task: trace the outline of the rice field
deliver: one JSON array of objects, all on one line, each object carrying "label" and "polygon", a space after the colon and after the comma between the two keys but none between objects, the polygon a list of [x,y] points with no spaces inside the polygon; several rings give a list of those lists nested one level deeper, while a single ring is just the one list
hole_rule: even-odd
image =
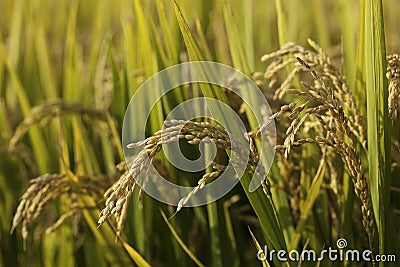
[{"label": "rice field", "polygon": [[[400,129],[399,125],[400,67],[400,2],[396,0],[322,0],[255,0],[151,1],[137,0],[99,1],[77,0],[0,0],[0,266],[335,266],[397,266],[400,256]],[[130,110],[130,100],[153,74],[177,64],[196,61],[218,62],[237,69],[253,83],[257,91],[243,90],[240,78],[233,76],[226,82],[235,89],[201,82],[177,86],[154,103],[161,91],[155,86]],[[218,200],[202,206],[188,207],[225,174],[231,164],[241,168],[240,181]],[[219,102],[209,106],[214,119],[202,115],[186,121],[170,119],[170,114],[183,103],[200,96]],[[155,178],[149,166],[171,183],[193,188],[167,204],[154,198],[147,192]],[[165,146],[176,142],[183,155],[193,163],[204,156],[210,164],[206,168],[191,172],[176,167],[168,159],[172,153]],[[369,262],[365,260],[318,258],[329,247],[345,254],[348,250],[369,251],[371,259],[380,254],[382,261]],[[243,124],[242,143],[232,138],[230,130],[222,126],[235,124],[222,107],[227,106]],[[315,260],[288,258],[289,251],[316,251]],[[143,130],[126,123],[126,117],[136,119]],[[159,192],[168,200],[175,193],[166,189]],[[259,185],[253,192],[253,177],[259,177]],[[278,257],[279,250],[287,252],[285,261]],[[270,145],[274,155],[262,152]],[[135,138],[130,144],[125,142],[126,135]],[[261,104],[261,97],[269,104],[268,109]]]}]

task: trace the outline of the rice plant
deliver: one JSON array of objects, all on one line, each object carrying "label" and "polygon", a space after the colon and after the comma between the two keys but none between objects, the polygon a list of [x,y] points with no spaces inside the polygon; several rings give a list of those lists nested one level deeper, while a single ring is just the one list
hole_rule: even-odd
[{"label": "rice plant", "polygon": [[[399,260],[400,172],[400,134],[399,127],[400,73],[399,4],[397,0],[323,1],[257,1],[144,1],[140,0],[98,1],[49,1],[3,0],[0,4],[0,209],[1,266],[336,266],[395,266]],[[260,105],[259,95],[241,87],[241,80],[234,76],[226,81],[234,90],[207,83],[184,84],[170,91],[155,103],[147,119],[140,122],[152,100],[160,94],[159,87],[147,92],[148,96],[133,113],[145,129],[145,138],[124,144],[122,138],[124,118],[130,99],[149,78],[159,71],[179,63],[204,60],[219,62],[233,67],[252,79],[260,94],[269,102],[270,114]],[[200,116],[190,120],[169,119],[169,114],[182,103],[197,97],[206,97],[230,107],[244,125],[243,140],[236,140],[222,124],[231,122],[219,105],[209,106],[217,120]],[[242,174],[237,185],[221,198],[204,206],[186,207],[228,170],[231,162]],[[146,194],[146,188],[157,182],[155,171],[173,184],[193,187],[173,205],[163,203]],[[167,145],[177,141],[184,156],[193,161],[204,155],[212,155],[205,144],[214,145],[215,154],[207,168],[194,172],[181,170],[169,162]],[[386,255],[386,261],[370,262],[363,260],[318,258],[326,248],[337,249],[345,254],[347,250],[371,251],[371,257]],[[275,155],[270,170],[267,163],[272,160],[263,150],[274,126],[277,138],[272,141]],[[288,252],[294,250],[298,252],[316,251],[316,259],[290,258]],[[287,252],[285,260],[268,254],[271,250]],[[252,191],[252,176],[260,180],[260,186]],[[174,192],[159,190],[167,200]],[[125,158],[125,149],[138,152]],[[132,136],[139,136],[139,129],[131,128]],[[257,117],[263,118],[264,124],[258,124]]]}]

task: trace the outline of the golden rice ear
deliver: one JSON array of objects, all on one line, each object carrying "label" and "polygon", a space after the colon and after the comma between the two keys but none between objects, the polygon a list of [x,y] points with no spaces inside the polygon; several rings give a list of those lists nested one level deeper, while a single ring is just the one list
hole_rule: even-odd
[{"label": "golden rice ear", "polygon": [[389,92],[388,104],[389,116],[393,119],[397,119],[399,111],[400,89],[400,57],[398,54],[394,54],[387,57],[387,69],[386,76],[389,80],[389,84],[388,88]]},{"label": "golden rice ear", "polygon": [[[343,74],[331,63],[331,59],[326,55],[318,44],[311,40],[307,40],[312,48],[313,46],[314,51],[308,50],[300,46],[293,43],[289,43],[283,46],[278,51],[268,54],[262,56],[262,61],[272,61],[266,68],[264,75],[266,82],[270,81],[275,83],[283,78],[283,83],[275,85],[276,86],[274,99],[283,99],[285,95],[294,93],[303,97],[306,97],[305,93],[291,88],[295,77],[302,71],[310,71],[314,79],[314,85],[309,84],[308,82],[302,81],[302,85],[308,87],[313,85],[312,94],[306,96],[314,99],[324,93],[331,97],[335,96],[344,108],[348,110],[347,116],[348,122],[346,128],[355,136],[365,149],[367,148],[366,134],[364,120],[360,113],[353,95]],[[288,67],[292,65],[293,69],[288,75],[283,75]],[[330,86],[325,85],[324,81],[329,81]]]},{"label": "golden rice ear", "polygon": [[[50,202],[63,196],[66,196],[71,199],[70,210],[59,217],[52,225],[48,226],[45,232],[48,233],[57,229],[65,220],[74,216],[80,217],[79,216],[82,210],[89,207],[82,207],[74,200],[78,194],[83,194],[80,191],[75,189],[73,183],[66,174],[45,174],[31,180],[28,188],[22,196],[14,216],[10,233],[13,233],[17,226],[21,224],[22,226],[22,236],[25,241],[29,231],[28,226],[40,217],[43,210]],[[78,175],[78,178],[83,185],[81,189],[85,190],[90,188],[92,197],[99,198],[101,194],[97,192],[103,190],[110,184],[102,182],[102,177]]]},{"label": "golden rice ear", "polygon": [[[354,97],[350,91],[345,78],[336,67],[332,65],[329,58],[315,42],[308,41],[315,51],[310,51],[293,44],[285,46],[278,52],[263,56],[263,60],[273,60],[272,67],[268,67],[264,76],[274,80],[279,80],[277,76],[287,66],[293,63],[294,68],[286,77],[282,83],[276,90],[275,97],[282,98],[286,93],[303,100],[303,104],[292,106],[288,117],[291,122],[287,129],[283,144],[275,147],[280,150],[284,150],[284,159],[288,159],[293,147],[311,143],[330,148],[336,153],[340,155],[352,178],[356,194],[361,201],[364,228],[371,239],[374,233],[374,221],[368,183],[362,165],[360,153],[355,143],[360,142],[365,150],[367,146],[365,128],[362,117],[359,113]],[[289,89],[290,85],[294,79],[294,75],[302,71],[306,71],[310,73],[313,79],[313,83],[300,81],[305,90]],[[320,129],[314,136],[304,137],[306,132],[301,130],[307,122],[317,122]],[[276,117],[285,111],[289,111],[286,105],[274,116]]]},{"label": "golden rice ear", "polygon": [[[129,168],[118,180],[114,185],[107,190],[107,199],[98,221],[99,226],[107,220],[112,215],[116,216],[117,229],[117,234],[120,235],[126,220],[126,211],[129,201],[136,186],[136,180],[144,171],[147,178],[151,174],[147,173],[149,165],[156,159],[155,156],[161,149],[163,145],[176,141],[180,139],[185,139],[188,143],[193,145],[198,144],[203,141],[212,142],[218,147],[224,149],[231,149],[231,141],[227,132],[223,127],[207,122],[197,122],[178,120],[165,121],[166,128],[158,131],[152,136],[143,141],[136,143],[126,145],[130,148],[144,146],[129,166]],[[193,191],[179,201],[177,212],[184,206],[195,193],[203,187],[207,180],[218,177],[225,167],[214,163],[213,166],[216,171],[204,175]],[[256,153],[251,153],[250,157],[250,161],[258,161]],[[138,198],[142,197],[143,191],[141,190]]]}]

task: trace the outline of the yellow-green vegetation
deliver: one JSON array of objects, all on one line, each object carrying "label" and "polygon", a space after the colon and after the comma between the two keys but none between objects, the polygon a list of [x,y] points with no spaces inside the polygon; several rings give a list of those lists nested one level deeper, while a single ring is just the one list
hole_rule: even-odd
[{"label": "yellow-green vegetation", "polygon": [[[337,239],[345,238],[349,249],[370,250],[375,254],[395,254],[400,261],[400,129],[399,125],[400,67],[400,2],[396,0],[298,0],[237,0],[153,1],[135,0],[99,1],[79,0],[1,0],[0,8],[0,266],[298,266],[316,266],[317,262],[280,262],[276,257],[271,261],[259,261],[256,254],[267,245],[270,250],[312,249],[318,252],[327,247],[337,248]],[[232,93],[214,85],[198,84],[175,89],[156,104],[146,124],[147,139],[139,144],[145,146],[134,160],[133,168],[127,170],[121,140],[124,114],[131,97],[145,80],[162,69],[183,62],[202,60],[220,62],[238,69],[253,79],[268,101],[273,113],[267,121],[275,121],[277,142],[274,162],[261,187],[253,192],[249,191],[251,177],[258,162],[268,162],[267,155],[259,153],[264,126],[257,125],[251,110]],[[206,96],[230,105],[245,123],[250,149],[246,170],[239,184],[221,199],[202,207],[183,208],[184,204],[208,183],[218,178],[232,152],[227,131],[213,121],[170,121],[167,129],[161,130],[166,116],[180,103],[194,96]],[[199,156],[198,144],[206,138],[218,146],[217,159],[203,172],[189,173],[176,169],[167,160],[160,146],[171,141],[162,137],[162,133],[172,133],[178,124],[183,127],[179,136],[183,153],[193,159]],[[141,159],[146,156],[165,178],[177,184],[194,186],[194,190],[182,198],[177,207],[160,203],[149,196],[135,184],[134,178],[147,169]],[[319,266],[368,266],[372,263],[360,262],[330,261],[326,258]],[[138,117],[144,111],[137,106]],[[379,262],[380,266],[394,264]]]}]

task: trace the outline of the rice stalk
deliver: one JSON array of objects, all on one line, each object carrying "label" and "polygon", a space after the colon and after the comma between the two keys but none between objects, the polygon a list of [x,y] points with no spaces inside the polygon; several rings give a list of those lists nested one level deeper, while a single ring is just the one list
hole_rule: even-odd
[{"label": "rice stalk", "polygon": [[[370,184],[370,191],[378,235],[378,242],[373,243],[378,245],[373,248],[374,253],[384,254],[387,250],[388,246],[388,232],[387,228],[388,224],[390,195],[390,186],[392,182],[390,168],[391,159],[390,154],[391,145],[390,138],[390,121],[388,109],[388,103],[389,93],[387,90],[387,80],[385,76],[386,68],[386,50],[385,21],[383,11],[383,0],[365,1],[362,7],[364,10],[364,22],[363,27],[359,30],[364,32],[364,40],[360,40],[365,45],[364,56],[365,64],[362,69],[365,76],[365,85],[367,109],[367,135],[370,142],[370,146],[368,150],[368,176]],[[378,264],[383,267],[383,262]]]},{"label": "rice stalk", "polygon": [[[286,249],[286,242],[280,220],[277,213],[274,201],[271,197],[267,197],[267,202],[263,191],[258,189],[254,192],[250,192],[251,174],[253,167],[250,163],[249,171],[243,173],[243,177],[241,177],[240,182],[245,192],[247,197],[259,220],[262,229],[267,238],[267,243],[276,249]],[[223,5],[223,13],[230,51],[232,56],[234,55],[238,60],[234,62],[235,66],[243,70],[245,74],[250,74],[246,66],[249,62],[243,62],[245,55],[241,50],[241,46],[240,33],[237,29],[234,24],[226,21],[232,14],[228,2],[224,0]],[[178,5],[175,0],[175,11],[178,22],[189,56],[190,60],[204,60],[204,56],[189,27],[189,26]],[[229,102],[227,98],[218,87],[210,84],[199,84],[204,96],[216,99],[221,102],[228,104]],[[216,120],[226,125],[232,124],[231,119],[225,116],[218,105],[214,106],[210,105],[210,110]],[[253,112],[245,112],[249,120],[249,124],[253,129],[257,127]],[[264,152],[261,163],[265,162],[267,154]],[[258,107],[258,101],[249,104]],[[250,111],[248,108],[246,111]],[[274,261],[278,264],[276,260]]]}]

